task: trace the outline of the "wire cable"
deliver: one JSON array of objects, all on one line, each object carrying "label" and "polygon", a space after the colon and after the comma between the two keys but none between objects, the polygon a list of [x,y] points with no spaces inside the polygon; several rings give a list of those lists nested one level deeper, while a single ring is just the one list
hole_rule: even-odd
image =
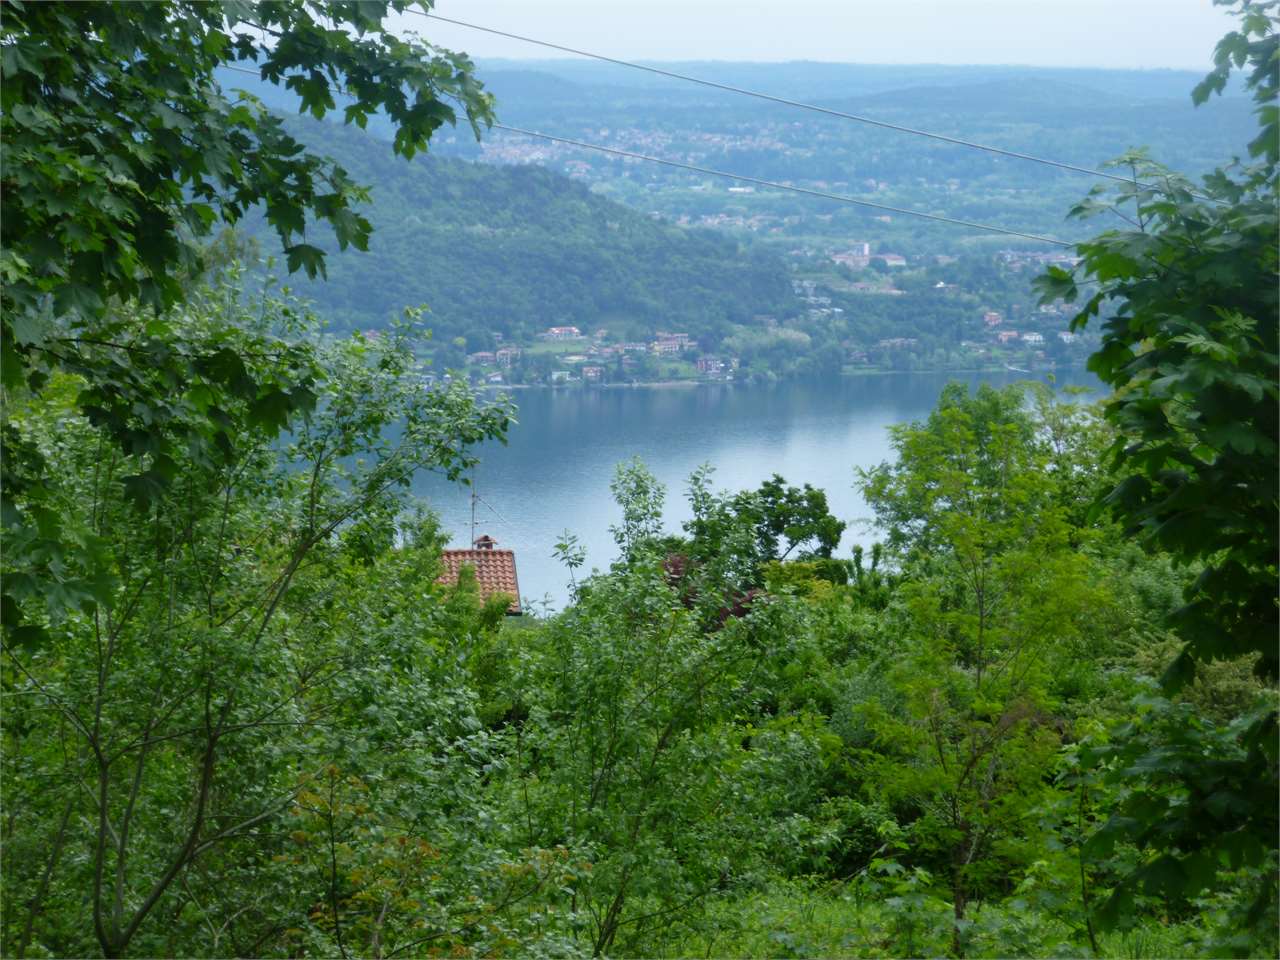
[{"label": "wire cable", "polygon": [[1011,158],[1033,162],[1073,172],[1130,184],[1135,179],[1066,162],[1005,149],[964,139],[906,126],[706,79],[562,45],[410,8],[404,12],[474,30],[661,76],[787,106],[987,152]]},{"label": "wire cable", "polygon": [[[1064,247],[1073,247],[1072,243],[1059,239],[978,222],[894,206],[844,195],[748,176],[574,139],[521,128],[495,122],[490,127],[511,133],[641,161],[653,163],[697,173],[766,187],[907,216],[976,229]],[[223,68],[259,77],[259,72],[250,69],[224,64]],[[351,96],[340,89],[344,95]]]}]

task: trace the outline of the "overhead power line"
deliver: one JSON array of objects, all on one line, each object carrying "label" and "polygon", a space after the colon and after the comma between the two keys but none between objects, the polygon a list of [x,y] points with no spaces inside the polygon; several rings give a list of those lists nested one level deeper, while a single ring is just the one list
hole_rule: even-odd
[{"label": "overhead power line", "polygon": [[625,60],[538,39],[409,8],[409,13],[474,30],[539,46],[702,86],[830,116],[1021,160],[1029,161],[1081,174],[1132,184],[1134,179],[1070,163],[1019,152],[851,113],[672,71],[640,63]]},{"label": "overhead power line", "polygon": [[734,173],[573,139],[515,127],[495,122],[493,127],[504,131],[633,159],[655,163],[698,173],[767,187],[903,215],[1003,234],[1065,247],[1074,246],[1067,241],[992,225],[879,203],[858,198]]},{"label": "overhead power line", "polygon": [[[724,179],[753,184],[775,189],[921,219],[961,226],[1066,247],[1074,246],[1070,242],[1059,239],[978,222],[889,205],[845,195],[735,173],[555,135],[525,129],[495,122],[490,126],[510,133],[549,141],[626,158],[648,162]],[[227,69],[258,77],[258,71],[231,65],[223,65]],[[340,89],[341,94],[351,96]]]}]

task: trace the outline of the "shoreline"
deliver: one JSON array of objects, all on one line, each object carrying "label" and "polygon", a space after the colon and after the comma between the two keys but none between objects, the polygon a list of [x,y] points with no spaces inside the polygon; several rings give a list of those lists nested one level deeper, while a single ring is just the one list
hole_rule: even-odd
[{"label": "shoreline", "polygon": [[[541,390],[560,390],[573,391],[582,390],[655,389],[691,388],[707,386],[759,386],[769,383],[777,384],[819,381],[836,378],[782,378],[751,382],[745,379],[721,380],[681,379],[615,383],[530,384],[518,383],[496,385],[484,384],[476,385],[481,389],[489,391]],[[839,379],[881,376],[921,375],[937,376],[943,374],[966,376],[977,374],[1018,374],[1024,379],[1043,379],[1046,375],[1088,370],[1084,363],[1078,365],[1062,366],[1044,370],[1012,370],[1002,366],[981,367],[958,369],[934,369],[900,370],[869,369],[843,370],[837,375]]]}]

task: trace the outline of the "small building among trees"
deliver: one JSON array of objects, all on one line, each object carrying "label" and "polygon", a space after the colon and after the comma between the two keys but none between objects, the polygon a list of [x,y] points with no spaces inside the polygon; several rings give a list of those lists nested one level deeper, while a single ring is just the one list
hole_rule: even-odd
[{"label": "small building among trees", "polygon": [[486,601],[493,595],[502,594],[513,598],[506,612],[510,616],[520,616],[522,612],[514,551],[495,549],[498,541],[486,534],[476,539],[472,549],[446,550],[442,552],[442,572],[435,582],[453,586],[457,586],[463,566],[471,568],[481,601]]}]

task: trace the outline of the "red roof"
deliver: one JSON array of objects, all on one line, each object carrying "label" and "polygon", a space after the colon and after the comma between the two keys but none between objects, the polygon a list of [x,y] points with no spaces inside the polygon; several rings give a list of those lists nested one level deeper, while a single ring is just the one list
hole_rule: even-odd
[{"label": "red roof", "polygon": [[453,585],[457,583],[460,569],[464,564],[473,568],[481,599],[486,600],[495,593],[507,594],[513,598],[508,614],[519,615],[521,611],[514,550],[482,549],[446,550],[442,553],[443,572],[436,580],[440,583]]}]

